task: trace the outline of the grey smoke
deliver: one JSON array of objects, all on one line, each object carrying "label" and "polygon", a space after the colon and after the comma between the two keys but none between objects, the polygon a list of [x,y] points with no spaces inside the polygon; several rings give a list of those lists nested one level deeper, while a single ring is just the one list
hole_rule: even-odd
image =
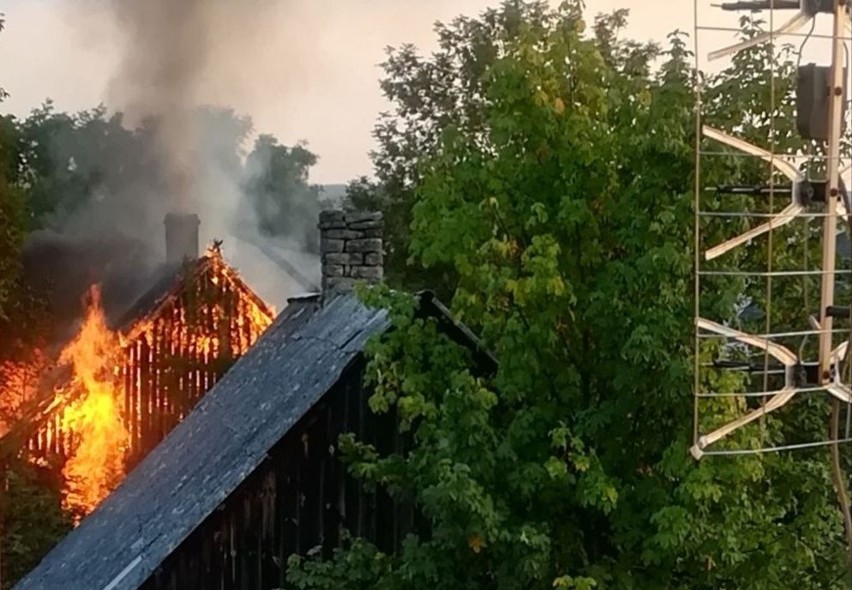
[{"label": "grey smoke", "polygon": [[202,198],[198,191],[200,168],[204,163],[200,148],[200,131],[194,124],[193,112],[199,101],[197,91],[201,80],[209,69],[205,67],[213,32],[209,30],[208,14],[211,4],[208,0],[110,0],[115,25],[121,30],[126,43],[119,68],[110,84],[109,94],[112,104],[133,118],[154,117],[159,121],[156,136],[163,153],[168,154],[167,167],[169,185],[174,193],[174,207],[185,212]]},{"label": "grey smoke", "polygon": [[83,296],[93,283],[100,284],[107,315],[111,320],[116,318],[132,304],[135,296],[147,287],[146,278],[156,270],[147,263],[150,258],[144,243],[120,234],[105,232],[96,232],[91,236],[70,232],[60,233],[50,230],[38,230],[31,234],[22,256],[22,266],[29,286],[37,293],[51,293],[46,311],[56,320],[59,340],[63,341],[70,333],[64,333],[66,325],[70,326],[83,309]]},{"label": "grey smoke", "polygon": [[[298,278],[288,275],[275,260],[282,257],[295,266],[300,274],[318,283],[319,261],[301,251],[294,240],[272,239],[262,236],[252,212],[244,201],[241,188],[246,179],[242,162],[223,159],[221,147],[235,130],[227,128],[228,117],[215,117],[215,109],[206,109],[207,116],[199,116],[199,109],[216,103],[218,89],[243,79],[240,73],[262,54],[262,43],[282,20],[282,8],[290,2],[267,0],[242,0],[238,3],[215,0],[85,0],[75,4],[69,16],[89,34],[103,30],[105,16],[113,39],[120,40],[120,57],[106,93],[109,110],[125,113],[127,126],[147,125],[158,153],[152,156],[159,181],[157,190],[150,190],[151,183],[104,187],[107,197],[92,200],[89,207],[63,222],[62,230],[74,234],[81,232],[117,231],[145,242],[153,258],[164,256],[163,216],[170,211],[195,212],[201,217],[202,248],[214,239],[224,239],[224,256],[268,302],[281,309],[287,297],[305,291]],[[317,219],[303,219],[303,224],[316,224]]]}]

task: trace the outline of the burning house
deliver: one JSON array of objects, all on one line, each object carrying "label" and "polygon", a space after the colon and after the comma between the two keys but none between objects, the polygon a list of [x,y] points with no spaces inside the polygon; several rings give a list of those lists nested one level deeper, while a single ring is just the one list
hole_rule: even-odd
[{"label": "burning house", "polygon": [[[129,474],[122,486],[114,492],[15,587],[21,590],[63,590],[68,587],[100,588],[113,590],[206,588],[247,589],[283,587],[288,556],[319,546],[330,548],[339,542],[343,529],[372,540],[385,549],[395,548],[407,532],[416,529],[417,518],[412,508],[392,503],[381,491],[369,491],[349,476],[335,455],[338,434],[352,432],[384,453],[404,446],[391,415],[376,416],[368,407],[369,391],[364,387],[365,343],[390,328],[387,310],[365,307],[351,291],[354,277],[364,277],[369,282],[381,280],[381,216],[325,211],[320,222],[323,256],[323,292],[292,300],[268,330],[198,404],[192,412]],[[435,319],[448,336],[470,348],[485,371],[495,370],[496,363],[467,328],[453,321],[446,309],[427,293],[419,296],[421,314]]]},{"label": "burning house", "polygon": [[61,466],[69,486],[65,492],[67,507],[84,516],[121,481],[125,474],[190,413],[198,401],[255,342],[273,321],[274,313],[224,260],[217,244],[199,256],[199,219],[195,215],[173,215],[166,216],[166,260],[147,291],[122,314],[112,318],[106,316],[97,287],[92,289],[85,318],[75,337],[64,347],[55,367],[41,380],[17,420],[0,440],[0,455],[17,454],[25,450],[30,458],[46,465]]}]

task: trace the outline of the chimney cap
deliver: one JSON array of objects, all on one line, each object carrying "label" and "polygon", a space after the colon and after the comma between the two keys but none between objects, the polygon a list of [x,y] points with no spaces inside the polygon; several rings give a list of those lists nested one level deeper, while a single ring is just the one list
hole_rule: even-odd
[{"label": "chimney cap", "polygon": [[174,223],[186,223],[191,222],[200,225],[200,219],[198,215],[194,213],[182,213],[168,212],[164,218],[164,223],[168,225]]}]

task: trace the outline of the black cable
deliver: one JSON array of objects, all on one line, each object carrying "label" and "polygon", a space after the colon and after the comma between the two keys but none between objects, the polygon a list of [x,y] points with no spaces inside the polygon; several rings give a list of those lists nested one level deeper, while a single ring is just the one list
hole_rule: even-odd
[{"label": "black cable", "polygon": [[727,3],[723,3],[720,7],[724,10],[732,11],[745,10],[755,11],[777,9],[801,9],[801,3],[797,0],[764,0],[762,1],[744,1]]},{"label": "black cable", "polygon": [[815,29],[816,18],[811,18],[811,25],[809,30],[805,36],[800,46],[797,58],[797,72],[799,68],[801,61],[803,49],[805,45],[810,39]]}]

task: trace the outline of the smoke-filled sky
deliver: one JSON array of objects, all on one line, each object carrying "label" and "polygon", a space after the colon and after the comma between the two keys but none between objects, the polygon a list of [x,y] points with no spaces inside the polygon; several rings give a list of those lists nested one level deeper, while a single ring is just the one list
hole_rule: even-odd
[{"label": "smoke-filled sky", "polygon": [[[0,109],[23,117],[50,96],[59,110],[78,111],[103,103],[110,109],[123,111],[131,123],[149,115],[159,119],[155,147],[163,162],[157,173],[164,183],[160,188],[125,186],[103,204],[97,199],[59,227],[65,237],[104,238],[98,227],[144,242],[154,263],[161,260],[163,214],[180,209],[201,213],[203,244],[215,237],[226,239],[226,255],[267,300],[279,306],[285,297],[302,289],[278,269],[266,251],[288,252],[289,260],[311,278],[318,272],[318,262],[288,239],[266,240],[254,219],[237,220],[244,212],[240,173],[216,159],[216,144],[223,131],[209,122],[203,127],[191,113],[198,105],[226,106],[253,119],[256,131],[275,134],[286,145],[304,139],[320,158],[310,180],[315,183],[341,183],[371,171],[368,153],[374,144],[371,134],[378,113],[388,107],[378,87],[385,47],[411,42],[427,52],[434,46],[433,24],[499,4],[495,0],[0,0],[0,12],[6,12],[7,30],[0,34],[0,85],[12,93]],[[588,18],[624,6],[631,7],[631,23],[625,34],[635,39],[663,41],[672,30],[694,31],[694,0],[586,0]],[[712,8],[710,0],[698,0],[700,25],[735,27],[738,15]],[[735,36],[729,31],[701,31],[699,55],[732,43]],[[811,38],[805,53],[808,60],[816,58],[825,42]],[[822,17],[817,33],[825,33],[829,19]],[[297,220],[306,227],[315,227],[315,218]],[[792,15],[775,12],[775,25]]]},{"label": "smoke-filled sky", "polygon": [[[386,107],[378,86],[385,46],[411,42],[428,51],[434,44],[432,25],[437,20],[447,21],[460,14],[474,15],[500,0],[211,0],[173,0],[165,23],[180,34],[169,39],[159,33],[157,3],[123,0],[1,0],[0,10],[7,14],[7,30],[0,34],[0,83],[13,95],[0,109],[23,116],[49,96],[60,110],[86,110],[103,101],[108,107],[130,109],[141,102],[149,106],[159,87],[152,81],[147,52],[164,55],[177,49],[182,57],[171,65],[173,75],[194,68],[204,74],[192,80],[191,87],[172,86],[171,91],[154,97],[154,102],[184,101],[201,98],[204,102],[231,106],[238,112],[252,116],[257,130],[275,134],[284,144],[304,139],[321,158],[312,175],[312,182],[337,183],[371,171],[367,153],[373,144],[371,133],[377,114]],[[586,0],[589,15],[627,5],[632,9],[631,25],[627,33],[634,38],[663,40],[672,29],[693,30],[693,0]],[[710,0],[699,0],[707,24],[733,23],[710,8]],[[205,11],[204,22],[192,11],[202,4],[214,9]]]}]

